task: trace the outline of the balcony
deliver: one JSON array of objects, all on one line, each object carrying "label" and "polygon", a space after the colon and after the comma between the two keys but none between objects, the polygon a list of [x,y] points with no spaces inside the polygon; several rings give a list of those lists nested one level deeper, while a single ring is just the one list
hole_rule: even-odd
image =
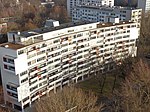
[{"label": "balcony", "polygon": [[36,74],[29,79],[31,83],[37,80],[38,80],[37,74]]},{"label": "balcony", "polygon": [[32,102],[39,98],[38,94],[37,96],[32,97],[34,98],[31,97],[31,100]]}]

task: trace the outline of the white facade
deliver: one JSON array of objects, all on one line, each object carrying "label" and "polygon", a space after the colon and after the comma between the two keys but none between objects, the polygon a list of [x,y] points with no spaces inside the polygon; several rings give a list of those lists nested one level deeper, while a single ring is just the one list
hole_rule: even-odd
[{"label": "white facade", "polygon": [[72,16],[73,13],[72,12],[73,8],[77,6],[77,5],[84,4],[92,4],[90,5],[95,4],[102,6],[107,6],[111,7],[114,6],[114,0],[67,0],[67,7],[68,15],[71,16]]},{"label": "white facade", "polygon": [[145,12],[150,11],[150,0],[138,0],[138,8],[140,8]]},{"label": "white facade", "polygon": [[84,21],[99,22],[105,23],[109,22],[113,22],[110,20],[113,18],[119,18],[120,21],[129,21],[129,20],[131,21],[140,23],[142,14],[142,9],[137,9],[133,8],[135,9],[128,7],[121,7],[117,6],[111,7],[93,6],[85,5],[79,5],[75,7],[73,11],[72,20],[75,21],[82,21],[80,20]]},{"label": "white facade", "polygon": [[25,32],[17,33],[8,33],[8,43],[2,44],[0,46],[0,62],[2,78],[4,94],[5,103],[11,107],[19,110],[23,109],[27,106],[31,106],[32,102],[38,99],[45,94],[53,90],[55,93],[57,88],[62,88],[62,86],[71,83],[76,83],[81,80],[83,80],[98,71],[101,73],[114,69],[114,63],[120,63],[123,58],[130,56],[136,56],[137,47],[136,45],[136,41],[138,37],[138,27],[137,23],[129,22],[123,22],[114,24],[110,23],[102,24],[98,22],[97,23],[79,24],[75,23],[71,24],[67,24],[57,27],[49,29],[50,28],[43,28]]}]

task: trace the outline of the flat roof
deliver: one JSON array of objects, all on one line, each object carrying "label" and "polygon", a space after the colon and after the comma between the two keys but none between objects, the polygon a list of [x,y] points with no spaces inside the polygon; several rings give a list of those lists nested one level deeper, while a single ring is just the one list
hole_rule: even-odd
[{"label": "flat roof", "polygon": [[65,28],[76,26],[88,24],[93,23],[95,22],[83,21],[79,21],[81,22],[74,22],[62,24],[60,26],[52,27],[44,27],[31,30],[22,32],[20,34],[21,36],[26,37],[35,36],[33,35],[41,34],[53,31],[58,30]]},{"label": "flat roof", "polygon": [[94,4],[80,4],[82,5],[77,5],[77,7],[81,8],[79,7],[86,8],[99,9],[106,11],[113,11],[114,9],[127,10],[134,10],[139,9],[143,10],[141,8],[127,7],[116,6],[108,7],[110,6],[105,6]]},{"label": "flat roof", "polygon": [[[23,44],[14,43],[6,42],[8,43],[0,44],[0,48],[1,47],[7,48],[15,50],[20,49],[26,46],[28,45],[26,45],[22,43]],[[116,23],[97,23],[97,28],[100,28],[114,26],[118,25],[131,24],[135,22],[123,21],[122,22]],[[67,28],[66,24],[65,26],[60,26],[57,28],[52,29],[54,28],[51,29],[47,29],[43,31],[41,31],[40,27],[39,29],[39,33],[54,31],[55,30],[65,28],[63,27]],[[74,26],[72,25],[68,27]],[[82,25],[84,24],[79,24]],[[41,42],[40,40],[39,42]],[[33,42],[32,44],[34,44]]]},{"label": "flat roof", "polygon": [[98,26],[98,28],[108,27],[113,26],[120,25],[129,24],[136,23],[134,22],[130,21],[132,22],[126,21],[121,21],[118,23],[110,23],[112,22],[105,23],[101,23],[97,24]]},{"label": "flat roof", "polygon": [[[38,35],[49,32],[62,29],[76,26],[88,24],[92,23],[96,23],[95,22],[87,21],[81,21],[79,22],[74,22],[62,24],[59,25],[61,26],[51,27],[44,27],[31,30],[22,32],[21,31],[20,36],[26,37],[35,36],[33,35]],[[125,21],[125,23],[133,23],[131,22]],[[107,24],[113,25],[115,25],[113,23],[109,23]],[[122,24],[124,22],[122,22],[118,23],[118,24]],[[102,22],[101,24],[103,24]],[[108,23],[104,23],[106,24]],[[117,26],[117,22],[116,24]]]},{"label": "flat roof", "polygon": [[25,47],[25,45],[14,43],[6,42],[8,43],[0,44],[0,47],[3,47],[15,50]]}]

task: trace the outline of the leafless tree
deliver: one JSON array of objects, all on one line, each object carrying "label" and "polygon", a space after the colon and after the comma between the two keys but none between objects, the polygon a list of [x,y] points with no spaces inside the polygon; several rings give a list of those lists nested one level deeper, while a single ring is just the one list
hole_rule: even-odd
[{"label": "leafless tree", "polygon": [[143,14],[143,15],[141,23],[140,34],[139,42],[138,49],[138,54],[139,56],[143,56],[144,53],[144,55],[150,52],[150,43],[149,45],[150,41],[150,37],[149,39],[150,35],[150,12],[149,12],[145,14]]},{"label": "leafless tree", "polygon": [[146,64],[141,60],[138,63],[133,66],[133,69],[131,73],[127,77],[122,85],[122,89],[117,91],[116,93],[117,93],[115,97],[116,97],[115,104],[113,108],[115,112],[119,112],[117,111],[122,110],[125,112],[148,112],[150,109],[150,76],[150,69],[148,65]]},{"label": "leafless tree", "polygon": [[78,88],[72,87],[73,86],[64,88],[63,89],[62,91],[58,91],[56,94],[52,93],[49,94],[49,97],[47,97],[43,99],[36,103],[36,112],[98,112],[102,110],[103,105],[97,105],[97,96],[92,93],[93,92],[88,92],[86,93],[82,90]]}]

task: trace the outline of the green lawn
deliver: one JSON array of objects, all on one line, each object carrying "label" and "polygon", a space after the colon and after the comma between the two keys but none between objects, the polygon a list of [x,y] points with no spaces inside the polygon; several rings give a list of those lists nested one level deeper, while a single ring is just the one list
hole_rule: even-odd
[{"label": "green lawn", "polygon": [[[77,87],[79,87],[86,91],[90,91],[89,90],[97,94],[98,95],[100,95],[101,93],[101,95],[105,96],[109,97],[110,96],[111,98],[112,94],[112,90],[114,83],[115,78],[114,75],[109,73],[106,77],[105,84],[104,82],[104,87],[102,93],[102,95],[101,92],[101,87],[99,83],[99,82],[95,76],[94,76],[91,78],[77,84]],[[119,88],[121,83],[121,79],[119,78],[118,77],[115,85],[115,89],[118,89]]]}]

